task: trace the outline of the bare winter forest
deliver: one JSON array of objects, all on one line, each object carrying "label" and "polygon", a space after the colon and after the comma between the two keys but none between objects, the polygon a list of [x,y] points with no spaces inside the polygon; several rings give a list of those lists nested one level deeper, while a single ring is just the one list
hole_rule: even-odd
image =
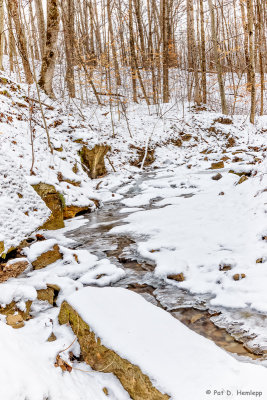
[{"label": "bare winter forest", "polygon": [[0,0],[0,400],[227,400],[267,399],[267,145],[267,0]]},{"label": "bare winter forest", "polygon": [[[178,102],[191,102],[198,106],[209,105],[225,114],[246,113],[250,108],[250,121],[254,122],[256,112],[262,116],[264,112],[265,81],[266,65],[266,2],[262,0],[205,1],[201,0],[146,0],[113,1],[79,0],[48,0],[46,5],[42,0],[27,1],[23,0],[2,0],[0,5],[1,49],[0,67],[15,74],[17,80],[30,84],[34,82],[50,97],[67,96],[80,99],[86,105],[92,101],[88,92],[92,91],[98,104],[109,103],[111,107],[124,107],[131,99],[135,102],[145,101],[148,105],[168,102],[172,99]],[[9,66],[3,67],[3,56],[8,56]],[[56,87],[52,87],[55,76],[57,80]]]}]

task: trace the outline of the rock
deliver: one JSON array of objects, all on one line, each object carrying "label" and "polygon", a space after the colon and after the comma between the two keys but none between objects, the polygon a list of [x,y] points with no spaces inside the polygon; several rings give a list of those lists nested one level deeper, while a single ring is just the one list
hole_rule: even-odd
[{"label": "rock", "polygon": [[120,357],[117,353],[101,344],[101,339],[96,337],[92,329],[83,320],[73,308],[65,301],[61,304],[61,307],[58,319],[60,324],[70,324],[73,331],[77,336],[80,346],[81,353],[84,361],[97,371],[103,371],[106,373],[113,373],[119,380],[124,388],[133,400],[142,400],[146,399],[155,400],[165,400],[169,399],[169,396],[160,392],[152,384],[148,376],[144,374],[138,366],[132,364],[127,360]]},{"label": "rock", "polygon": [[211,164],[211,169],[219,169],[224,168],[224,162],[222,161],[217,161],[219,162],[215,162]]},{"label": "rock", "polygon": [[220,192],[219,195],[224,195],[225,193],[224,192]]},{"label": "rock", "polygon": [[222,161],[226,161],[230,159],[231,158],[227,156],[223,156],[221,159]]},{"label": "rock", "polygon": [[258,258],[256,261],[257,265],[259,263],[263,263],[263,258]]},{"label": "rock", "polygon": [[167,275],[167,278],[173,280],[180,282],[184,281],[185,279],[184,274],[182,273],[177,273],[179,274],[175,274]]},{"label": "rock", "polygon": [[69,219],[74,217],[78,214],[80,213],[84,213],[88,211],[90,211],[91,207],[89,206],[80,207],[78,206],[71,205],[69,206],[65,206],[63,211],[63,215],[64,219]]},{"label": "rock", "polygon": [[51,215],[42,227],[42,229],[56,230],[64,227],[63,214],[63,209],[62,198],[56,190],[54,186],[43,183],[38,184],[33,186],[34,189],[42,199],[45,203],[47,207],[51,210]]},{"label": "rock", "polygon": [[81,161],[82,163],[85,167],[87,174],[93,179],[95,179],[104,175],[107,173],[105,165],[104,158],[107,153],[110,149],[110,146],[106,145],[95,145],[93,149],[90,150],[90,149],[85,146],[83,146],[80,152]]},{"label": "rock", "polygon": [[246,276],[244,273],[238,274],[239,273],[235,274],[234,273],[233,278],[236,282],[237,281],[245,278]]},{"label": "rock", "polygon": [[105,387],[103,389],[104,394],[107,396],[109,395],[108,389]]},{"label": "rock", "polygon": [[38,300],[45,301],[46,301],[52,305],[54,304],[54,290],[51,288],[46,287],[48,288],[44,289],[37,290],[37,296]]},{"label": "rock", "polygon": [[4,251],[5,250],[4,241],[0,241],[0,257],[1,255]]},{"label": "rock", "polygon": [[219,180],[223,177],[222,176],[220,173],[215,174],[217,175],[212,176],[212,180],[218,181]]},{"label": "rock", "polygon": [[219,268],[220,271],[228,271],[232,269],[231,265],[220,265]]},{"label": "rock", "polygon": [[49,302],[51,305],[54,305],[61,287],[57,286],[59,285],[51,284],[47,284],[47,288],[45,289],[43,289],[37,290],[37,296],[38,300],[45,301]]},{"label": "rock", "polygon": [[49,336],[47,340],[48,342],[52,342],[57,340],[57,338],[53,332],[52,332],[50,336]]},{"label": "rock", "polygon": [[27,320],[30,318],[29,315],[30,309],[32,302],[33,301],[28,300],[26,303],[26,309],[23,311],[18,308],[16,302],[14,301],[4,307],[1,307],[0,305],[0,314],[6,315],[6,316],[10,315],[19,314],[22,318],[23,320]]},{"label": "rock", "polygon": [[36,260],[32,261],[32,265],[34,269],[40,269],[44,268],[48,265],[51,264],[60,259],[62,259],[62,255],[60,252],[59,246],[56,244],[55,244],[52,249],[47,251],[47,252],[41,254]]},{"label": "rock", "polygon": [[10,278],[15,278],[21,274],[29,265],[29,262],[25,259],[19,259],[17,260],[17,262],[16,259],[13,260],[3,264],[0,264],[0,283],[4,282]]},{"label": "rock", "polygon": [[235,174],[241,177],[243,176],[250,177],[252,173],[252,171],[246,171],[248,172],[244,171],[240,172],[232,170],[229,170],[229,173]]},{"label": "rock", "polygon": [[8,316],[7,314],[6,321],[7,325],[13,326],[12,327],[17,329],[23,327],[24,325],[23,317],[19,314],[13,315],[9,314]]},{"label": "rock", "polygon": [[247,176],[244,175],[243,174],[237,183],[238,184],[240,184],[246,181],[247,180],[248,180]]}]

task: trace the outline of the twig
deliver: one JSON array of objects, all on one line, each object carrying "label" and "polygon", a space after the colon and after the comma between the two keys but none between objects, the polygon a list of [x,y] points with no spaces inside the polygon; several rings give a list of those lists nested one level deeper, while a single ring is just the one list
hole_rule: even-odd
[{"label": "twig", "polygon": [[107,158],[114,172],[116,172],[116,170],[113,165],[113,164],[110,159],[109,156],[106,155]]}]

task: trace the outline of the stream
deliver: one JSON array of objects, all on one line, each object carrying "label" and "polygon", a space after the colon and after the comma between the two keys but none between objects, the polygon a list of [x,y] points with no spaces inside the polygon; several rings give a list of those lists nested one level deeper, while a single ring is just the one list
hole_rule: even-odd
[{"label": "stream", "polygon": [[[209,339],[238,358],[247,357],[253,362],[257,361],[267,365],[267,333],[267,316],[248,309],[228,309],[221,307],[210,306],[211,295],[207,294],[203,295],[193,294],[161,279],[153,273],[155,266],[152,261],[140,257],[137,251],[137,241],[143,237],[138,238],[125,235],[114,235],[109,231],[114,227],[124,224],[124,218],[133,211],[127,212],[122,202],[115,200],[104,203],[104,207],[91,214],[85,214],[86,223],[77,229],[66,233],[68,237],[76,241],[71,247],[75,249],[86,249],[101,258],[107,258],[116,265],[124,269],[126,275],[112,286],[127,288],[140,294],[148,301],[164,309],[192,330]],[[131,198],[140,193],[140,185],[148,180],[157,179],[157,172],[149,171],[137,176],[129,186],[129,191],[123,190],[124,199]],[[149,204],[141,207],[144,209],[152,209],[157,207],[156,202],[159,198],[150,199]],[[189,197],[195,194],[184,194],[183,197]],[[166,178],[169,172],[166,168]]]}]

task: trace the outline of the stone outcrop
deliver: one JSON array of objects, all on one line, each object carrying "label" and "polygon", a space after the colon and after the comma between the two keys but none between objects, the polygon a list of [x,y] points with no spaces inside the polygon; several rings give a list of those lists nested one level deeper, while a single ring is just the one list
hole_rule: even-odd
[{"label": "stone outcrop", "polygon": [[105,165],[104,157],[110,149],[110,146],[106,145],[96,145],[91,149],[87,148],[89,147],[83,146],[80,152],[81,161],[86,171],[90,178],[95,179],[104,175],[107,173]]},{"label": "stone outcrop", "polygon": [[162,393],[153,386],[148,376],[144,374],[138,366],[132,364],[127,360],[120,357],[117,353],[101,344],[101,341],[94,333],[78,314],[67,302],[62,302],[59,318],[59,324],[70,324],[73,331],[77,336],[80,346],[82,356],[85,362],[91,366],[94,370],[103,371],[106,373],[113,373],[120,381],[125,390],[129,393],[130,397],[134,400],[142,400],[146,399],[153,400],[165,400],[170,399],[168,395]]},{"label": "stone outcrop", "polygon": [[86,206],[82,207],[73,205],[67,205],[69,206],[65,206],[63,212],[64,219],[69,219],[75,217],[76,215],[80,213],[84,213],[90,210],[91,208],[90,206]]},{"label": "stone outcrop", "polygon": [[48,265],[53,263],[58,260],[63,258],[62,253],[61,255],[59,247],[56,243],[51,249],[41,254],[41,255],[36,258],[36,260],[32,261],[32,265],[34,269],[40,269],[44,268]]},{"label": "stone outcrop", "polygon": [[0,255],[3,253],[5,248],[4,243],[3,241],[0,241]]},{"label": "stone outcrop", "polygon": [[12,261],[14,262],[9,262],[0,264],[0,283],[4,282],[10,278],[14,278],[18,276],[29,266],[29,262],[25,259],[20,259],[16,260],[16,259]]},{"label": "stone outcrop", "polygon": [[51,210],[51,214],[48,220],[44,224],[41,228],[44,229],[54,230],[59,229],[64,227],[63,214],[63,206],[61,198],[59,193],[58,193],[53,185],[42,183],[32,186],[45,203],[47,207]]}]

